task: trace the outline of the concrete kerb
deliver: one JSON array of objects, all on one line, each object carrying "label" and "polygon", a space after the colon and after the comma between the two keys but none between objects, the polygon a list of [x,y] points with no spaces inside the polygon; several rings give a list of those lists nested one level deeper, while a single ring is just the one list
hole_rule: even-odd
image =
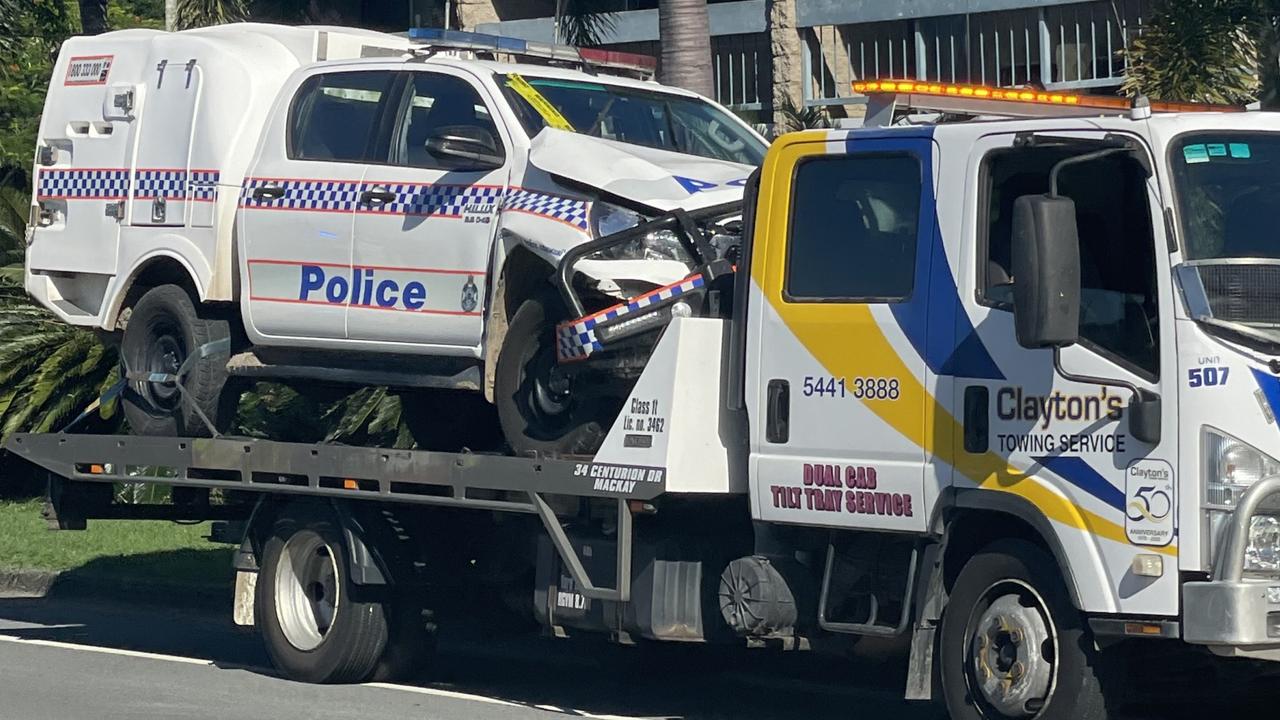
[{"label": "concrete kerb", "polygon": [[87,599],[188,607],[228,607],[231,602],[231,587],[186,584],[118,577],[87,576],[75,571],[53,571],[29,569],[0,569],[0,598],[39,598],[50,597]]}]

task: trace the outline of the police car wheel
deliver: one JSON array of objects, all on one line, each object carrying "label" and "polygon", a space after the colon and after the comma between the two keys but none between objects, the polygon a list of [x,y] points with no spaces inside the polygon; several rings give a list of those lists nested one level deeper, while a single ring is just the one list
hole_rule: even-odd
[{"label": "police car wheel", "polygon": [[387,605],[364,596],[351,580],[349,556],[336,523],[324,511],[295,503],[281,512],[264,547],[262,565],[256,586],[255,611],[266,648],[274,667],[290,680],[314,683],[356,683],[368,681],[378,671],[388,645],[390,619]]},{"label": "police car wheel", "polygon": [[1003,541],[988,546],[968,560],[954,584],[942,621],[937,659],[948,714],[956,720],[1104,720],[1110,716],[1102,686],[1102,660],[1080,614],[1074,607],[1051,555],[1026,541]]},{"label": "police car wheel", "polygon": [[[186,291],[177,285],[162,285],[146,291],[133,307],[124,331],[120,350],[122,358],[130,370],[174,374],[202,345],[230,337],[230,324],[225,320],[202,317]],[[124,404],[125,415],[134,434],[156,436],[208,436],[211,432],[196,410],[197,405],[220,432],[233,419],[238,398],[223,390],[227,383],[226,358],[220,355],[194,361],[183,384],[186,398],[173,383],[142,381],[132,382]]]},{"label": "police car wheel", "polygon": [[561,305],[550,291],[525,301],[511,319],[496,366],[494,397],[503,434],[513,450],[520,454],[559,454],[588,453],[598,449],[603,434],[599,420],[599,403],[594,395],[588,395],[560,370],[555,354],[554,322],[562,316]]}]

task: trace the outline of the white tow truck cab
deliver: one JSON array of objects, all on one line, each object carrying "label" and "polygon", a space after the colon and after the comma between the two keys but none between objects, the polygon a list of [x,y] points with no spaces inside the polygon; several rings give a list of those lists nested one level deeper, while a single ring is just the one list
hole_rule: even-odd
[{"label": "white tow truck cab", "polygon": [[[568,316],[549,279],[566,251],[672,210],[690,211],[739,199],[744,178],[762,159],[765,145],[758,134],[723,108],[695,95],[649,81],[653,58],[535,44],[505,38],[425,29],[403,37],[338,28],[238,24],[176,33],[137,30],[71,39],[61,49],[38,141],[26,287],[65,322],[122,333],[122,356],[133,374],[185,371],[198,413],[184,409],[171,385],[137,379],[126,403],[134,430],[143,434],[196,433],[226,425],[226,377],[281,377],[482,392],[495,404],[511,443],[522,451],[557,451],[574,446],[572,432],[600,422],[597,406],[619,402],[594,381],[588,398],[573,395],[573,378],[554,370],[552,325]],[[592,310],[680,281],[707,260],[663,235],[583,261],[574,282]],[[409,404],[440,417],[454,410],[430,398]],[[207,350],[232,338],[231,357]]]}]

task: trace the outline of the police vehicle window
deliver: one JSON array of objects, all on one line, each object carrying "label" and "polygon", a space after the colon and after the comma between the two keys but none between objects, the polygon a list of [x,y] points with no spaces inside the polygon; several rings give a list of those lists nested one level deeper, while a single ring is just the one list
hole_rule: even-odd
[{"label": "police vehicle window", "polygon": [[[750,165],[761,165],[766,148],[765,144],[722,110],[699,98],[607,84],[530,76],[523,78],[539,100],[549,104],[578,133],[621,142]],[[534,137],[549,123],[526,95],[517,90],[518,83],[504,74],[496,78],[529,137]]]},{"label": "police vehicle window", "polygon": [[428,147],[428,141],[435,137],[464,137],[474,141],[494,155],[504,156],[502,143],[492,116],[476,89],[463,79],[448,75],[424,72],[416,72],[410,85],[408,99],[403,107],[396,143],[393,149],[393,162],[414,167],[447,169],[456,166],[457,161],[447,156],[436,156]]},{"label": "police vehicle window", "polygon": [[[1075,202],[1081,257],[1080,342],[1151,378],[1158,374],[1158,302],[1156,293],[1155,246],[1144,174],[1136,161],[1121,155],[1063,168],[1058,191]],[[986,262],[979,265],[981,302],[994,307],[1012,310],[1014,278],[1011,274],[1012,211],[1017,196],[1047,192],[1051,167],[1059,161],[1093,148],[1054,146],[1016,149],[993,154],[986,159]]]},{"label": "police vehicle window", "polygon": [[299,91],[291,108],[289,143],[289,159],[349,162],[366,162],[371,160],[376,142],[376,125],[383,99],[394,77],[394,73],[383,71],[364,71],[320,75],[308,79]]},{"label": "police vehicle window", "polygon": [[789,300],[820,301],[838,300],[876,302],[902,300],[910,295],[913,288],[921,189],[921,165],[915,157],[903,154],[837,156],[811,159],[796,168],[787,263],[785,292]]}]

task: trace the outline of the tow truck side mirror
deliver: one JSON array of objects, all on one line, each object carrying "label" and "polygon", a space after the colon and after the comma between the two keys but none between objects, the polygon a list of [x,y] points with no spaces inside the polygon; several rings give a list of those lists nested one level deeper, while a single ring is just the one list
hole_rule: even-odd
[{"label": "tow truck side mirror", "polygon": [[441,128],[426,141],[426,149],[434,157],[440,160],[446,160],[457,165],[456,169],[477,170],[487,170],[499,168],[504,164],[505,159],[494,138],[487,132],[479,128],[461,127]]},{"label": "tow truck side mirror", "polygon": [[1015,324],[1018,343],[1027,348],[1066,347],[1078,342],[1080,294],[1080,253],[1074,201],[1066,197],[1043,195],[1024,195],[1014,202],[1011,246]]}]

